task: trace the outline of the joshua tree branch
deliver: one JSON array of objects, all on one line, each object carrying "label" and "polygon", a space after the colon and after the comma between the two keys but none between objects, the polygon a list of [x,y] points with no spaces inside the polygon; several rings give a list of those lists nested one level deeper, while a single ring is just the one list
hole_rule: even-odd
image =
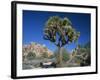
[{"label": "joshua tree branch", "polygon": [[68,38],[67,41],[63,44],[60,46],[62,47],[66,44],[68,44],[69,40]]}]

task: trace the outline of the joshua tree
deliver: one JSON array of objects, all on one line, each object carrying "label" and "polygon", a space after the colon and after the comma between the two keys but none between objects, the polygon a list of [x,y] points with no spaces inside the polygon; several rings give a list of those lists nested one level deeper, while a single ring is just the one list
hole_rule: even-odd
[{"label": "joshua tree", "polygon": [[57,46],[59,51],[58,54],[57,62],[60,67],[62,66],[62,47],[67,44],[70,43],[77,41],[78,38],[80,33],[79,32],[75,32],[77,31],[73,28],[72,29],[72,24],[70,20],[66,17],[65,18],[61,18],[57,16],[53,16],[51,17],[47,20],[47,21],[45,25],[44,32],[44,36],[43,36],[45,40],[48,40],[52,42]]}]

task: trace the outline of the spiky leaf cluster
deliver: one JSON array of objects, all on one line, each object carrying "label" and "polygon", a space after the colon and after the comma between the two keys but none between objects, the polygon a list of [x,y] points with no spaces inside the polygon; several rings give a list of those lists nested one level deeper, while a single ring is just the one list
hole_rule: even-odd
[{"label": "spiky leaf cluster", "polygon": [[50,17],[47,21],[45,25],[44,32],[44,39],[49,40],[52,42],[56,43],[54,44],[60,47],[64,46],[64,45],[74,41],[78,41],[77,40],[80,34],[79,32],[76,32],[76,30],[72,28],[72,24],[70,20],[66,17],[65,18],[61,18],[57,16],[54,16]]}]

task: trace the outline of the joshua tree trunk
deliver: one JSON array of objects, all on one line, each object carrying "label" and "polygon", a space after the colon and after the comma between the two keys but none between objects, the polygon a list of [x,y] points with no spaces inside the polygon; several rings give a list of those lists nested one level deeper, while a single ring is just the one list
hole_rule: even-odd
[{"label": "joshua tree trunk", "polygon": [[57,59],[57,63],[59,67],[62,67],[62,47],[58,47],[58,52]]}]

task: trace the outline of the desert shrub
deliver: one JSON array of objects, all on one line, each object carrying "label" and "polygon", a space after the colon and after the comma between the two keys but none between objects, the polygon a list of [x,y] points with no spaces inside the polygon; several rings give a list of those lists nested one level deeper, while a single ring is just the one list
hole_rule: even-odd
[{"label": "desert shrub", "polygon": [[[62,60],[65,62],[69,60],[70,59],[69,52],[64,48],[62,48]],[[55,58],[57,58],[58,54],[58,50],[55,50],[54,55]]]},{"label": "desert shrub", "polygon": [[27,59],[30,60],[34,59],[36,56],[37,55],[33,52],[29,52],[27,56]]},{"label": "desert shrub", "polygon": [[69,54],[69,52],[65,49],[63,47],[62,52],[62,58],[64,62],[68,61],[70,57]]},{"label": "desert shrub", "polygon": [[48,53],[46,52],[45,51],[42,55],[43,58],[48,58]]},{"label": "desert shrub", "polygon": [[89,66],[91,63],[91,55],[90,48],[91,50],[90,46],[90,42],[89,42],[85,44],[80,47],[79,48],[77,52],[78,55],[82,55],[83,56],[78,56],[78,58],[76,54],[76,57],[74,57],[78,60],[76,61],[79,61],[81,66]]}]

